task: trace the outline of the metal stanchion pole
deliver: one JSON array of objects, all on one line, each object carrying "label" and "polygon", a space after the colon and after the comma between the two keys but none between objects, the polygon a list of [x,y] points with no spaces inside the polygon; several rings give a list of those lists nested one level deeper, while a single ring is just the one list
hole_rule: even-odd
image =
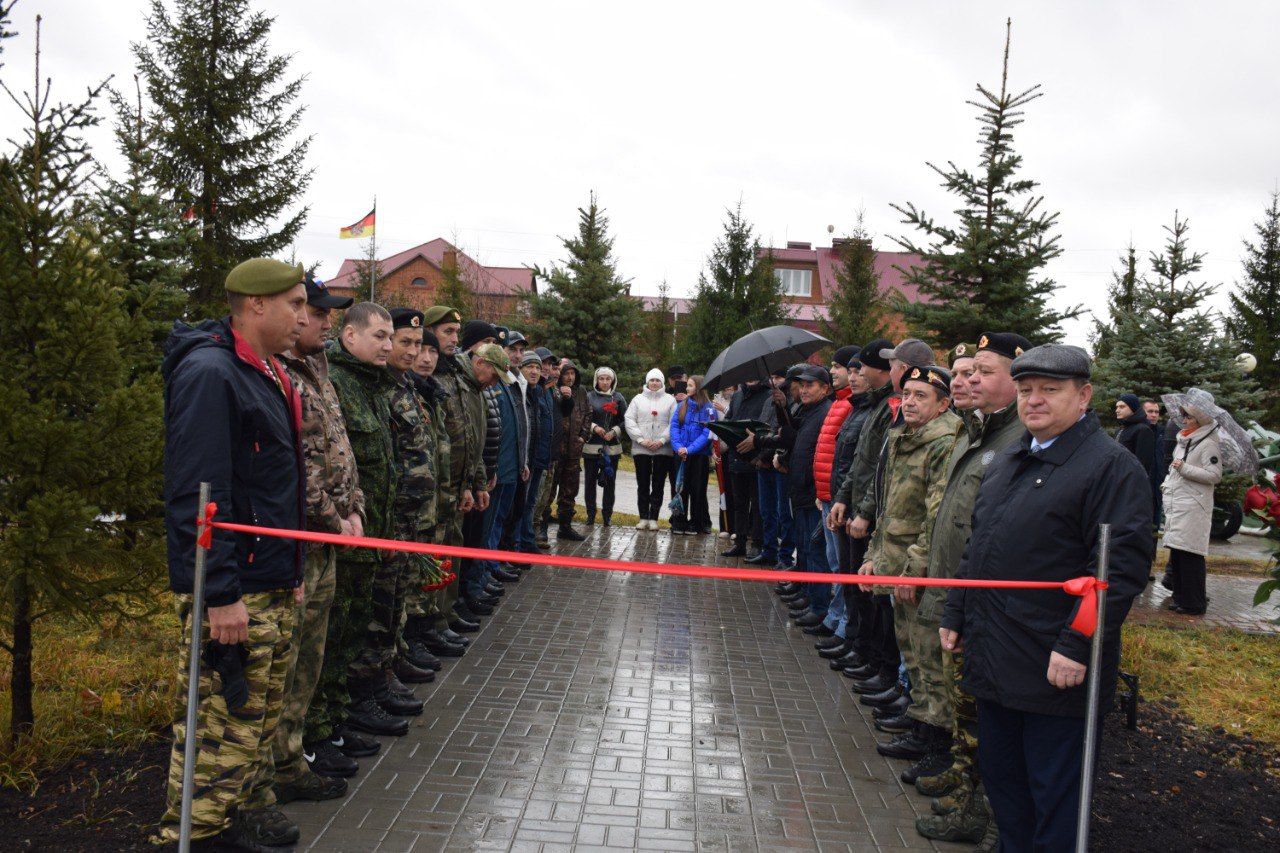
[{"label": "metal stanchion pole", "polygon": [[[199,691],[202,626],[204,611],[204,589],[206,554],[207,549],[200,544],[200,530],[197,526],[192,601],[190,616],[190,652],[189,656],[182,794],[181,803],[179,853],[189,853],[191,840],[192,810],[195,765],[198,751],[196,734]],[[204,518],[205,508],[210,500],[210,483],[202,482],[199,488],[198,512],[200,518]]]},{"label": "metal stanchion pole", "polygon": [[1099,526],[1099,551],[1096,576],[1101,585],[1095,592],[1096,597],[1097,617],[1091,645],[1088,672],[1087,702],[1080,789],[1080,804],[1077,825],[1076,853],[1086,853],[1088,846],[1094,766],[1096,758],[1097,740],[1100,717],[1099,703],[1102,647],[1104,641],[1106,590],[1102,585],[1107,582],[1109,574],[1109,551],[1112,525],[1104,523]]}]

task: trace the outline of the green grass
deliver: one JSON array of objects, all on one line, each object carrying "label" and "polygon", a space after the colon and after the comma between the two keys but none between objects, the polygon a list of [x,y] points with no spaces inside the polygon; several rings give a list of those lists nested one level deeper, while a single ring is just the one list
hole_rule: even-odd
[{"label": "green grass", "polygon": [[1237,734],[1247,734],[1280,747],[1280,652],[1280,638],[1225,629],[1185,629],[1130,624],[1125,626],[1122,659],[1123,668],[1140,676],[1140,690],[1146,698],[1168,697],[1199,726],[1218,726]]}]

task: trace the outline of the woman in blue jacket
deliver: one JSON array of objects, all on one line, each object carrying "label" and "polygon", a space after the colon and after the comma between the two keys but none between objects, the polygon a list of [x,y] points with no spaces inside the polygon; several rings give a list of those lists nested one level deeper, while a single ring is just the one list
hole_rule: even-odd
[{"label": "woman in blue jacket", "polygon": [[670,437],[677,465],[683,464],[684,468],[681,495],[685,510],[684,514],[671,516],[672,533],[706,535],[712,531],[707,500],[707,489],[713,437],[706,423],[716,420],[716,411],[702,387],[703,376],[695,375],[688,379],[686,393],[677,395],[677,404],[673,412],[670,425]]}]

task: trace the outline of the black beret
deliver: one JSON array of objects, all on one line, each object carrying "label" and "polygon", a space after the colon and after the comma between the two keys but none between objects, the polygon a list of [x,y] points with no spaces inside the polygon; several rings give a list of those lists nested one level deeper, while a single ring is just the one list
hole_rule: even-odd
[{"label": "black beret", "polygon": [[1088,380],[1091,376],[1091,361],[1086,351],[1077,346],[1060,344],[1047,344],[1029,349],[1014,359],[1009,371],[1013,379],[1035,376],[1063,379],[1075,379]]},{"label": "black beret", "polygon": [[883,338],[878,338],[869,342],[862,347],[860,358],[861,362],[869,367],[887,371],[890,366],[888,359],[881,355],[882,350],[893,348],[893,342]]},{"label": "black beret", "polygon": [[948,370],[936,365],[921,367],[913,367],[909,369],[902,379],[903,386],[908,381],[919,381],[929,384],[939,391],[943,396],[950,397],[952,375]]},{"label": "black beret", "polygon": [[409,308],[393,308],[389,310],[392,321],[394,330],[405,328],[421,329],[424,325],[424,318],[423,313],[417,310]]},{"label": "black beret", "polygon": [[981,335],[978,342],[978,351],[991,351],[1011,359],[1015,359],[1034,347],[1030,341],[1019,334],[1008,332],[988,332]]},{"label": "black beret", "polygon": [[847,345],[836,350],[832,357],[832,362],[846,368],[851,360],[859,355],[861,348],[855,345]]}]

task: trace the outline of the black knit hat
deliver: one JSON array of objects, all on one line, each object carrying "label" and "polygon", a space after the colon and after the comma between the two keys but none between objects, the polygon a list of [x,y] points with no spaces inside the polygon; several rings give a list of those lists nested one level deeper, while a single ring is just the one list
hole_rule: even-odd
[{"label": "black knit hat", "polygon": [[425,328],[423,334],[423,346],[433,348],[439,351],[440,347],[439,341],[437,335],[429,328]]},{"label": "black knit hat", "polygon": [[893,343],[887,339],[879,338],[871,341],[864,345],[860,357],[861,362],[869,367],[887,371],[890,367],[889,360],[881,355],[882,350],[893,348]]},{"label": "black knit hat", "polygon": [[474,345],[486,339],[498,339],[500,333],[490,324],[481,320],[470,320],[462,328],[460,339],[460,343],[463,350],[469,350]]},{"label": "black knit hat", "polygon": [[848,367],[850,361],[858,357],[861,351],[860,347],[856,345],[846,345],[836,350],[832,357],[832,363],[839,365],[843,367]]}]

